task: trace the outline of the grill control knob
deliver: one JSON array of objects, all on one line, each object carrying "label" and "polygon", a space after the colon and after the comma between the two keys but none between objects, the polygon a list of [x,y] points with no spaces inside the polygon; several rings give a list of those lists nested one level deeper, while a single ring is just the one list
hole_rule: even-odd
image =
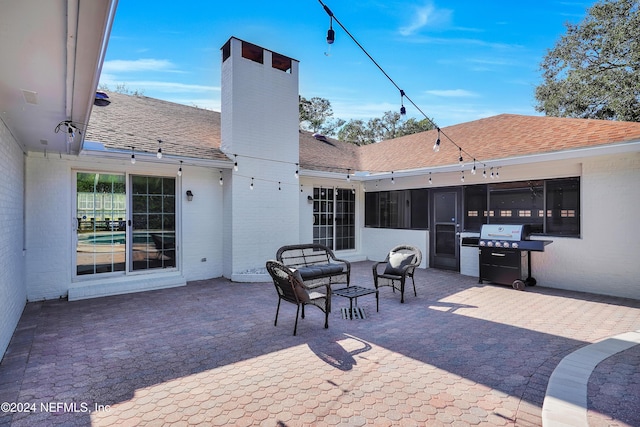
[{"label": "grill control knob", "polygon": [[480,241],[479,244],[481,246],[485,246],[486,242],[485,244],[485,241]]},{"label": "grill control knob", "polygon": [[513,242],[511,246],[513,247],[511,248],[518,248],[518,246],[519,246],[517,242]]},{"label": "grill control knob", "polygon": [[487,246],[492,247],[493,247],[493,241],[492,243],[491,241],[487,243]]}]

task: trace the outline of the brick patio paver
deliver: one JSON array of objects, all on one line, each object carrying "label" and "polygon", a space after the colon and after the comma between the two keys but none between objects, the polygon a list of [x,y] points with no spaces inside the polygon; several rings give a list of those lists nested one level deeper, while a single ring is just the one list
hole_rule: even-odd
[{"label": "brick patio paver", "polygon": [[[478,279],[444,271],[419,269],[416,274],[418,297],[409,294],[401,305],[397,294],[386,288],[380,292],[380,311],[376,314],[374,298],[357,301],[367,314],[366,319],[344,320],[338,308],[348,306],[348,300],[335,297],[328,330],[323,328],[323,313],[310,306],[298,326],[298,336],[292,336],[295,306],[282,305],[277,328],[273,326],[277,299],[272,283],[240,284],[218,279],[189,283],[187,287],[74,302],[51,301],[28,304],[0,367],[0,401],[36,404],[35,412],[0,413],[0,426],[253,425],[275,426],[434,425],[541,425],[541,406],[549,377],[562,358],[583,346],[621,333],[640,329],[640,301],[534,287],[521,293],[505,286],[476,283]],[[637,413],[640,379],[640,350],[637,345],[600,363],[589,382],[589,419],[592,425],[638,425]],[[371,262],[353,263],[353,284],[372,287]],[[55,411],[41,411],[40,404],[61,403]]]}]

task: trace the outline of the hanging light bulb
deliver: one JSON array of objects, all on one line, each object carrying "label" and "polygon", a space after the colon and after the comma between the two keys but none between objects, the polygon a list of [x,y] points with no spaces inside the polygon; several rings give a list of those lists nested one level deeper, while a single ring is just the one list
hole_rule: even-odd
[{"label": "hanging light bulb", "polygon": [[462,149],[463,148],[459,147],[459,163],[461,167],[464,167],[464,162],[462,154]]},{"label": "hanging light bulb", "polygon": [[223,186],[223,177],[222,172],[220,169],[220,173],[219,184],[221,186]]},{"label": "hanging light bulb", "polygon": [[391,175],[391,183],[394,184],[395,184],[394,175],[393,176],[394,172],[392,170]]},{"label": "hanging light bulb", "polygon": [[483,174],[482,174],[485,179],[487,178],[486,167],[486,165],[483,170]]},{"label": "hanging light bulb", "polygon": [[132,152],[131,157],[131,163],[133,166],[136,162],[135,154],[133,145],[131,148]]},{"label": "hanging light bulb", "polygon": [[493,167],[491,167],[490,171],[491,170],[490,178],[492,179],[496,179],[495,178],[493,170]]},{"label": "hanging light bulb", "polygon": [[281,183],[279,180],[278,185],[278,190],[281,191]]},{"label": "hanging light bulb", "polygon": [[431,172],[429,172],[429,179],[428,181],[429,185],[432,185],[432,181]]},{"label": "hanging light bulb", "polygon": [[330,13],[330,27],[328,31],[327,30],[327,35],[326,39],[328,44],[330,45],[334,43],[335,39],[335,32],[332,27],[333,17],[332,13],[331,15]]},{"label": "hanging light bulb", "polygon": [[499,178],[499,170],[496,170],[496,178]]},{"label": "hanging light bulb", "polygon": [[162,147],[161,149],[160,145],[162,142],[162,140],[158,139],[159,149],[158,147],[157,155],[156,155],[158,159],[161,159],[162,157]]},{"label": "hanging light bulb", "polygon": [[401,104],[400,113],[402,116],[406,115],[406,109],[403,103],[403,99],[405,95],[405,94],[404,90],[400,89],[401,100]]},{"label": "hanging light bulb", "polygon": [[296,168],[295,173],[294,175],[297,180],[299,177],[299,165],[300,164],[296,163]]},{"label": "hanging light bulb", "polygon": [[182,176],[182,165],[183,161],[181,159],[180,164],[180,166],[177,173],[178,176]]},{"label": "hanging light bulb", "polygon": [[250,186],[250,190],[253,190],[254,188],[254,179],[252,176]]},{"label": "hanging light bulb", "polygon": [[238,155],[234,154],[234,160],[235,158],[234,165],[234,171],[238,172],[238,167],[237,156]]},{"label": "hanging light bulb", "polygon": [[75,137],[75,132],[76,128],[70,123],[67,124],[68,130],[68,141],[67,139],[68,144],[72,144]]},{"label": "hanging light bulb", "polygon": [[440,141],[441,143],[440,136],[440,128],[437,128],[438,132],[438,136],[436,142],[434,143],[433,150],[434,152],[438,152],[440,149]]},{"label": "hanging light bulb", "polygon": [[476,160],[474,157],[473,162],[473,167],[471,171],[471,172],[474,176],[477,172],[476,167]]},{"label": "hanging light bulb", "polygon": [[463,170],[461,173],[461,182],[464,182],[465,181],[464,172]]},{"label": "hanging light bulb", "polygon": [[350,182],[351,178],[350,177],[350,170],[352,169],[348,168],[347,171],[347,177],[346,175],[347,182]]}]

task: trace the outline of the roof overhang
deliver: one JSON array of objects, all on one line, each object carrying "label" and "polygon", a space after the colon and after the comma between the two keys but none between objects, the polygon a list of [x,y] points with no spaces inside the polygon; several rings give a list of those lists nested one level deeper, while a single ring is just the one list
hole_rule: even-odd
[{"label": "roof overhang", "polygon": [[[7,2],[0,14],[0,51],[4,53],[0,65],[0,117],[24,151],[43,151],[59,153],[76,153],[80,151],[86,125],[90,115],[118,0],[83,1],[77,0],[22,0]],[[70,121],[78,130],[73,141],[69,142],[67,127],[58,124]]]}]

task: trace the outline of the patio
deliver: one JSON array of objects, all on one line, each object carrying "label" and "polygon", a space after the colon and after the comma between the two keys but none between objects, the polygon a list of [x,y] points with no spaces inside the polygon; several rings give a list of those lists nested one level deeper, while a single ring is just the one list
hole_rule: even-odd
[{"label": "patio", "polygon": [[[340,317],[340,308],[348,306],[349,300],[335,296],[328,329],[323,329],[323,313],[311,306],[298,324],[298,336],[292,336],[296,307],[282,304],[277,327],[273,327],[277,298],[272,284],[231,283],[223,278],[190,283],[185,287],[74,302],[58,301],[28,303],[0,367],[0,401],[22,404],[23,413],[0,412],[0,426],[177,425],[353,426],[366,425],[542,425],[542,403],[551,373],[565,356],[584,346],[624,332],[640,330],[640,301],[534,287],[520,293],[504,285],[478,285],[477,279],[446,271],[417,269],[416,274],[418,297],[407,291],[405,305],[388,287],[380,291],[380,311],[376,313],[374,295],[362,297],[357,303],[366,310],[366,319],[345,320]],[[601,362],[590,377],[588,388],[589,425],[640,425],[640,415],[633,409],[640,407],[640,346],[636,345]],[[372,287],[371,262],[353,263],[352,284]]]}]

